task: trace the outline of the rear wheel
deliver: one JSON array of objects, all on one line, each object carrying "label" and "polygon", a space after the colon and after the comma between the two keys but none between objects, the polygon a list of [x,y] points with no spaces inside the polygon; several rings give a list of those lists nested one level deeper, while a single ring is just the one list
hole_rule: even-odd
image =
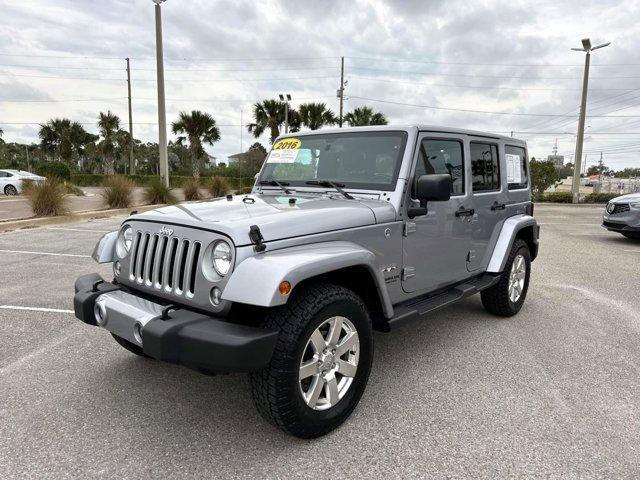
[{"label": "rear wheel", "polygon": [[4,189],[4,191],[5,195],[10,196],[16,196],[18,193],[18,191],[16,187],[12,185],[7,185]]},{"label": "rear wheel", "polygon": [[130,352],[142,357],[151,358],[143,352],[143,348],[128,341],[112,333],[111,334],[117,343]]},{"label": "rear wheel", "polygon": [[280,332],[275,350],[269,365],[263,370],[250,374],[250,380],[253,400],[260,414],[270,422],[288,433],[301,438],[314,438],[325,434],[336,428],[346,420],[358,403],[366,386],[372,363],[373,341],[371,322],[366,308],[361,299],[353,292],[343,287],[327,284],[316,284],[302,289],[294,294],[287,304],[269,313],[264,323],[266,327],[277,328]]},{"label": "rear wheel", "polygon": [[481,294],[482,303],[486,310],[496,315],[508,317],[517,314],[523,305],[528,289],[531,263],[528,245],[522,240],[516,239],[513,244],[503,272],[500,276],[498,283],[491,287],[482,291]]}]

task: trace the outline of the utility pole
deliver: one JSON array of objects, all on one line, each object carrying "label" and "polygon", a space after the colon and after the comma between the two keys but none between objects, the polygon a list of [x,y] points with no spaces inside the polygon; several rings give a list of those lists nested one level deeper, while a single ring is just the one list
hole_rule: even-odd
[{"label": "utility pole", "polygon": [[289,123],[288,116],[289,104],[288,102],[292,99],[291,95],[287,93],[288,94],[279,94],[279,97],[281,101],[285,102],[285,120],[284,118],[285,126],[285,133],[289,133]]},{"label": "utility pole", "polygon": [[240,151],[242,154],[243,150],[243,111],[241,108],[240,115]]},{"label": "utility pole", "polygon": [[128,92],[128,104],[129,126],[130,141],[129,162],[129,174],[135,174],[134,148],[133,132],[132,111],[131,83],[130,66],[130,60],[127,56],[126,61],[127,78]]},{"label": "utility pole", "polygon": [[159,172],[165,186],[169,188],[169,174],[167,145],[166,116],[164,78],[163,53],[162,36],[161,3],[166,0],[152,0],[155,4],[156,53],[157,63],[158,112],[159,144]]},{"label": "utility pole", "polygon": [[337,92],[337,95],[339,99],[339,127],[342,128],[343,124],[343,111],[344,89],[344,57],[341,57],[341,72],[340,87]]},{"label": "utility pole", "polygon": [[611,42],[592,47],[589,39],[582,39],[582,48],[571,48],[575,51],[582,51],[586,53],[585,58],[585,64],[584,71],[580,113],[576,143],[574,172],[572,184],[572,189],[573,203],[579,203],[579,194],[581,165],[586,113],[590,59],[591,51],[608,46]]},{"label": "utility pole", "polygon": [[31,171],[30,165],[29,152],[28,147],[29,146],[25,145],[26,158],[27,166],[27,171]]}]

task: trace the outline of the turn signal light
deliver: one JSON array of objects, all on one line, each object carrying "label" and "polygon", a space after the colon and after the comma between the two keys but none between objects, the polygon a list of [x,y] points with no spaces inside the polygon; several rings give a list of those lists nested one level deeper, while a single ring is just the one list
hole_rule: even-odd
[{"label": "turn signal light", "polygon": [[290,293],[292,288],[290,283],[287,281],[282,281],[279,285],[279,293],[284,296],[284,295],[288,295]]}]

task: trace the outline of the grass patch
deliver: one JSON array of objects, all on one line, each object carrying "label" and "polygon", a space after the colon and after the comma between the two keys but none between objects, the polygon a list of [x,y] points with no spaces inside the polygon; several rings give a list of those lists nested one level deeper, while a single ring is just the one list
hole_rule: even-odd
[{"label": "grass patch", "polygon": [[132,181],[121,176],[117,175],[105,178],[103,185],[104,188],[101,194],[107,205],[112,208],[127,208],[131,206],[133,202],[133,193],[134,185]]},{"label": "grass patch", "polygon": [[196,178],[186,180],[183,184],[184,193],[186,201],[193,201],[200,200],[202,197],[200,193],[200,181]]},{"label": "grass patch", "polygon": [[226,195],[230,188],[228,181],[223,177],[218,176],[214,176],[209,179],[207,184],[207,188],[211,195],[215,198],[221,197]]},{"label": "grass patch", "polygon": [[27,198],[35,215],[40,217],[49,216],[57,216],[66,214],[69,212],[65,188],[64,184],[59,181],[55,178],[51,178],[41,182],[34,183],[28,187]]},{"label": "grass patch", "polygon": [[173,193],[172,193],[170,188],[166,187],[160,178],[157,178],[150,182],[144,191],[143,196],[145,203],[154,205],[155,204],[172,204],[177,203],[177,199]]}]

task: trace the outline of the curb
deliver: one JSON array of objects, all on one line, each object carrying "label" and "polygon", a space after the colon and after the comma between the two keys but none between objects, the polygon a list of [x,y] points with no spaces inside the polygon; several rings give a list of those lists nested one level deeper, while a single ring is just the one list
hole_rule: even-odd
[{"label": "curb", "polygon": [[56,225],[70,223],[83,220],[106,218],[121,215],[129,215],[132,211],[136,210],[140,213],[162,207],[163,205],[147,205],[143,206],[133,206],[128,208],[78,212],[73,214],[51,217],[39,217],[17,220],[0,221],[0,232],[3,232],[12,230],[36,228],[49,225]]},{"label": "curb", "polygon": [[606,207],[607,203],[583,203],[577,204],[569,203],[547,202],[533,202],[536,208],[544,206],[560,207],[562,206],[566,207],[585,208],[602,208]]}]

